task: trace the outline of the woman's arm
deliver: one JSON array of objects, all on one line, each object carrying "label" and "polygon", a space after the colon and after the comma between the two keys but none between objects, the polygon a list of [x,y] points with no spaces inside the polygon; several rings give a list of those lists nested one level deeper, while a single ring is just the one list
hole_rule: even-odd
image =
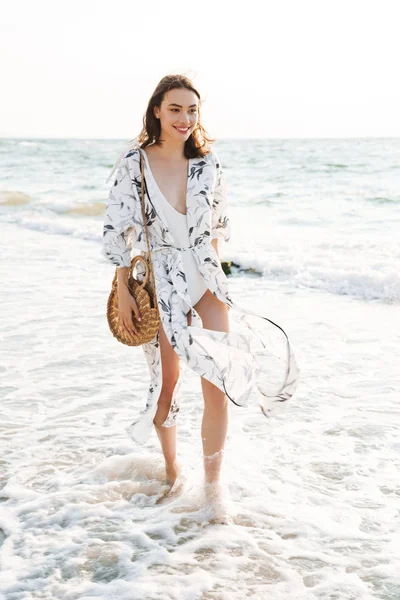
[{"label": "woman's arm", "polygon": [[128,285],[129,267],[120,267],[118,268],[117,269],[117,273],[118,293],[121,289],[125,288],[128,288]]},{"label": "woman's arm", "polygon": [[140,321],[140,314],[137,304],[131,295],[127,284],[131,261],[131,251],[133,242],[137,239],[136,227],[134,221],[134,211],[137,201],[130,174],[127,166],[123,160],[117,171],[114,183],[109,193],[104,220],[102,253],[108,261],[117,267],[117,286],[119,314],[119,320],[121,325],[133,334],[137,333],[132,317],[132,310],[135,315],[136,319]]},{"label": "woman's arm", "polygon": [[137,240],[137,235],[134,217],[138,200],[135,193],[128,167],[123,160],[116,173],[114,182],[109,192],[104,219],[102,253],[108,261],[117,267],[128,267],[131,263],[131,257],[130,255],[133,243]]}]

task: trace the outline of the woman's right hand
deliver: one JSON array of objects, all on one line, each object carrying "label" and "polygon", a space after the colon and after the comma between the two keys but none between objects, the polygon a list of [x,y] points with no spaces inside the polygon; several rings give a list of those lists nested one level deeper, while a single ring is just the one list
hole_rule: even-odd
[{"label": "woman's right hand", "polygon": [[118,307],[119,321],[120,325],[133,335],[135,335],[138,333],[135,327],[134,322],[132,316],[132,311],[139,322],[140,320],[140,314],[138,306],[135,300],[130,293],[129,288],[125,285],[118,285]]}]

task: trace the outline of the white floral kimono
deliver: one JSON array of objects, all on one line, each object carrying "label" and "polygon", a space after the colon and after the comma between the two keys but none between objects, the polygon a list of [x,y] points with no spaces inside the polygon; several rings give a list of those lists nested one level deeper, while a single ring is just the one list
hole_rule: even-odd
[{"label": "white floral kimono", "polygon": [[[187,190],[187,219],[190,249],[176,247],[161,208],[153,206],[147,185],[145,189],[145,209],[153,264],[158,305],[163,327],[172,346],[180,359],[179,377],[173,393],[170,410],[163,427],[175,426],[180,408],[180,386],[186,365],[222,390],[235,405],[247,406],[251,391],[259,392],[260,406],[266,416],[274,412],[275,408],[294,394],[298,380],[298,370],[291,345],[284,330],[264,316],[249,311],[231,298],[227,279],[211,241],[214,237],[229,240],[231,233],[225,177],[217,154],[212,149],[205,157],[189,159]],[[147,248],[141,208],[141,179],[139,145],[135,146],[118,160],[115,180],[108,197],[104,222],[102,254],[116,267],[130,266],[132,247],[147,257]],[[198,316],[192,306],[192,325],[187,324],[186,303],[191,307],[181,255],[185,251],[193,252],[200,274],[213,294],[237,312],[234,319],[230,309],[230,333],[204,329]],[[133,440],[141,444],[147,441],[151,433],[162,383],[162,367],[158,332],[154,339],[142,346],[147,360],[151,378],[146,405],[126,430]],[[143,281],[143,267],[139,264],[136,274],[138,280]]]}]

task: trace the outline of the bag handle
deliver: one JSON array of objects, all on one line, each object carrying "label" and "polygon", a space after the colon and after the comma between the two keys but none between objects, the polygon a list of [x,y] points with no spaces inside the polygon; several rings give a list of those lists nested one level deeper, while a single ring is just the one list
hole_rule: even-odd
[{"label": "bag handle", "polygon": [[157,309],[157,302],[156,289],[152,262],[150,245],[149,240],[148,231],[145,212],[145,188],[144,165],[144,159],[141,150],[139,149],[140,158],[141,176],[141,202],[143,222],[145,230],[147,244],[148,250],[148,260],[150,272],[151,282],[153,290],[154,305]]}]

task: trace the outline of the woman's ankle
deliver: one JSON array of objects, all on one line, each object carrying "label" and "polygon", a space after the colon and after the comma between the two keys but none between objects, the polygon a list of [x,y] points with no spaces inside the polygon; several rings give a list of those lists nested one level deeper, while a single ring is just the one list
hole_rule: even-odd
[{"label": "woman's ankle", "polygon": [[176,468],[179,466],[177,458],[176,457],[173,459],[165,459],[165,464],[166,468]]},{"label": "woman's ankle", "polygon": [[166,469],[166,473],[168,482],[173,485],[180,472],[180,467],[176,459],[175,460],[171,462],[165,463]]},{"label": "woman's ankle", "polygon": [[205,484],[215,484],[219,482],[220,475],[224,453],[224,447],[222,449],[213,453],[209,455],[203,454],[204,468]]}]

